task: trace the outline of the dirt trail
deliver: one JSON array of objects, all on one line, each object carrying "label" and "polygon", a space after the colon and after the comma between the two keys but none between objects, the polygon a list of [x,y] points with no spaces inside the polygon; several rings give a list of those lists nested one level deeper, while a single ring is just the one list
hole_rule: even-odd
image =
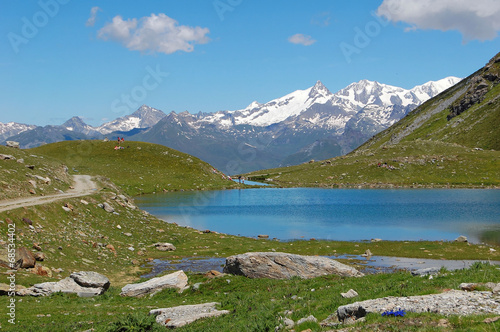
[{"label": "dirt trail", "polygon": [[74,183],[73,185],[74,189],[69,189],[66,193],[43,196],[39,196],[26,198],[13,199],[0,201],[0,212],[6,211],[22,207],[32,206],[49,203],[59,200],[69,198],[84,196],[94,193],[97,189],[97,184],[93,181],[89,175],[73,175]]}]

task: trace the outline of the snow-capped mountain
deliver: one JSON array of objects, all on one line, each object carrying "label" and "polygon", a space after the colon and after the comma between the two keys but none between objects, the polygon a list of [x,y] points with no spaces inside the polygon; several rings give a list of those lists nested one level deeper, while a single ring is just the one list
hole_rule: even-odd
[{"label": "snow-capped mountain", "polygon": [[66,139],[101,138],[116,131],[118,136],[165,145],[196,156],[231,174],[298,163],[314,159],[325,159],[349,152],[376,134],[398,121],[419,105],[460,81],[457,77],[450,77],[437,81],[432,81],[415,87],[409,90],[372,81],[360,80],[333,94],[319,81],[308,89],[296,91],[265,103],[253,102],[245,108],[239,110],[192,114],[188,112],[166,114],[159,110],[144,105],[131,114],[106,123],[98,127],[88,126],[80,117],[74,117],[60,126],[37,127],[35,131],[18,134],[12,138],[21,142],[22,147],[34,146]]},{"label": "snow-capped mountain", "polygon": [[2,123],[0,121],[0,141],[3,141],[10,137],[21,133],[30,130],[34,129],[38,126],[18,123],[14,122]]},{"label": "snow-capped mountain", "polygon": [[100,133],[93,127],[87,124],[79,117],[75,116],[68,120],[64,123],[61,126],[65,128],[66,130],[84,134],[90,136],[100,136]]},{"label": "snow-capped mountain", "polygon": [[349,152],[377,133],[393,124],[422,103],[458,82],[459,78],[449,77],[439,81],[426,83],[408,90],[401,88],[366,80],[353,83],[336,93],[332,93],[319,81],[313,86],[304,90],[298,90],[287,95],[262,104],[255,101],[242,110],[192,114],[185,112],[178,114],[172,112],[150,129],[135,137],[138,139],[167,145],[198,157],[229,173],[228,165],[238,165],[240,171],[254,170],[301,162],[312,159],[331,157]]},{"label": "snow-capped mountain", "polygon": [[114,120],[103,124],[95,129],[102,134],[108,134],[115,131],[126,132],[134,129],[143,128],[148,128],[154,125],[163,118],[166,114],[161,111],[143,104],[138,110],[131,114],[123,117],[118,118]]}]

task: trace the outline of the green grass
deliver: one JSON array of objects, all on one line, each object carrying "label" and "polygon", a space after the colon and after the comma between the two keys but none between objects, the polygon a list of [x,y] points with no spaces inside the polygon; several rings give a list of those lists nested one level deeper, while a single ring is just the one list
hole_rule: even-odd
[{"label": "green grass", "polygon": [[[93,328],[97,331],[118,331],[118,328],[130,327],[122,331],[139,331],[132,328],[140,327],[144,330],[161,331],[146,314],[153,309],[188,304],[193,304],[216,301],[220,303],[220,308],[229,310],[230,314],[217,318],[201,320],[178,330],[182,331],[273,331],[275,326],[280,325],[280,317],[285,317],[285,311],[291,311],[288,317],[295,321],[313,314],[320,322],[336,311],[338,306],[368,299],[389,296],[406,296],[438,293],[450,288],[456,289],[461,282],[500,282],[500,275],[497,267],[484,264],[477,264],[470,269],[451,272],[443,270],[441,274],[433,279],[414,277],[407,273],[369,275],[362,278],[345,278],[331,275],[307,280],[296,278],[285,280],[250,279],[238,276],[226,276],[215,279],[209,279],[199,274],[189,274],[189,284],[203,282],[198,291],[190,289],[180,294],[172,290],[165,290],[151,297],[139,298],[126,298],[119,296],[120,289],[113,286],[103,295],[95,298],[80,298],[74,295],[55,294],[49,297],[34,298],[30,297],[18,299],[16,310],[17,324],[14,328],[2,322],[2,329],[6,331],[80,331]],[[357,327],[369,331],[377,327],[383,330],[431,331],[442,316],[430,314],[409,314],[403,318],[382,317],[371,313],[365,323],[358,323]],[[454,329],[466,329],[472,331],[500,328],[500,321],[488,326],[481,321],[494,315],[469,317],[448,317],[449,322]],[[307,328],[317,331],[326,331],[330,328],[321,328],[317,323],[304,323],[297,331]],[[360,294],[356,299],[345,299],[339,294],[353,288]],[[0,306],[6,305],[7,297],[1,297]]]},{"label": "green grass", "polygon": [[222,179],[221,174],[213,172],[213,167],[197,158],[163,146],[149,143],[127,141],[121,144],[124,149],[114,150],[116,142],[95,141],[66,141],[45,145],[28,151],[53,158],[68,166],[71,174],[85,174],[104,177],[109,179],[129,195],[133,196],[150,193],[166,191],[191,190],[206,190],[238,187],[236,183]]},{"label": "green grass", "polygon": [[[58,190],[67,190],[71,182],[61,163],[49,157],[38,155],[31,151],[11,148],[0,146],[0,154],[11,155],[16,159],[0,160],[0,200],[31,196],[53,194],[58,192]],[[31,177],[37,175],[45,178],[47,177],[52,181],[48,184]],[[36,182],[36,188],[27,181],[31,180]],[[36,194],[30,194],[30,190],[34,190]],[[33,169],[25,167],[32,165]],[[23,160],[22,164],[17,161]]]}]

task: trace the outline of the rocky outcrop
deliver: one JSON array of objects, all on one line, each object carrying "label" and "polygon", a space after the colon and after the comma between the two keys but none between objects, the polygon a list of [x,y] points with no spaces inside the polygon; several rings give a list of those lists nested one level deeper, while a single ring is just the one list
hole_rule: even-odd
[{"label": "rocky outcrop", "polygon": [[500,61],[500,56],[497,55],[484,67],[482,71],[472,78],[471,77],[470,86],[464,96],[450,107],[450,112],[446,118],[449,120],[461,114],[474,105],[483,101],[486,94],[492,86],[494,86],[500,82],[500,73],[498,69],[498,64]]},{"label": "rocky outcrop", "polygon": [[89,297],[103,294],[109,287],[109,279],[106,277],[96,272],[79,272],[70,274],[70,277],[63,279],[57,282],[49,282],[37,284],[29,288],[17,292],[16,294],[22,296],[47,296],[53,293],[61,292],[64,293],[74,293],[81,297]]},{"label": "rocky outcrop", "polygon": [[424,313],[429,312],[444,315],[459,315],[500,314],[500,300],[498,296],[489,291],[475,292],[469,292],[457,290],[452,290],[439,294],[404,297],[387,297],[363,301],[341,306],[337,310],[337,314],[339,321],[343,322],[353,318],[359,319],[365,316],[369,313],[382,313],[388,311],[398,310],[402,309],[408,312]]},{"label": "rocky outcrop", "polygon": [[215,306],[219,303],[213,302],[209,303],[194,305],[186,305],[168,308],[151,310],[148,314],[156,316],[156,322],[164,326],[172,328],[182,327],[199,319],[210,317],[217,317],[229,313],[229,310],[217,310]]},{"label": "rocky outcrop", "polygon": [[164,289],[169,288],[176,288],[180,290],[184,289],[187,285],[188,278],[184,272],[181,269],[180,271],[160,277],[153,278],[145,282],[141,283],[133,284],[129,284],[123,287],[120,295],[123,296],[139,297],[147,295],[152,295]]},{"label": "rocky outcrop", "polygon": [[251,278],[288,279],[296,276],[305,279],[332,274],[349,277],[359,277],[364,275],[362,273],[353,268],[329,258],[317,256],[305,256],[285,253],[273,252],[256,252],[254,253],[247,253],[228,257],[223,271],[230,274],[241,275]]}]

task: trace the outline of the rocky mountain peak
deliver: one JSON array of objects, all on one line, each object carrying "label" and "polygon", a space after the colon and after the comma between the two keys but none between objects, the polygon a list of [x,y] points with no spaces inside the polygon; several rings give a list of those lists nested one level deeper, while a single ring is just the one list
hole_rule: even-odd
[{"label": "rocky mountain peak", "polygon": [[322,96],[327,97],[332,95],[332,93],[324,86],[322,82],[318,80],[315,85],[311,88],[309,95],[310,98],[313,98],[318,96]]}]

